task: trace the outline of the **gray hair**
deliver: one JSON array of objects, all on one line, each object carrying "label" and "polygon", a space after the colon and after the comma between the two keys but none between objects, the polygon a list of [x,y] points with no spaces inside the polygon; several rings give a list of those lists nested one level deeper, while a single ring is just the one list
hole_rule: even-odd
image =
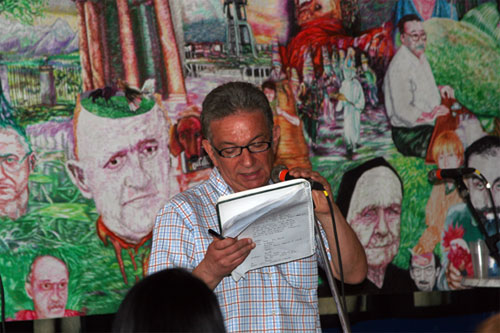
[{"label": "gray hair", "polygon": [[203,136],[210,141],[213,134],[209,131],[211,122],[217,120],[242,112],[261,112],[265,115],[270,133],[271,133],[274,125],[273,120],[273,113],[266,96],[260,89],[251,83],[243,82],[229,82],[217,87],[210,92],[205,98],[202,105],[201,119]]}]

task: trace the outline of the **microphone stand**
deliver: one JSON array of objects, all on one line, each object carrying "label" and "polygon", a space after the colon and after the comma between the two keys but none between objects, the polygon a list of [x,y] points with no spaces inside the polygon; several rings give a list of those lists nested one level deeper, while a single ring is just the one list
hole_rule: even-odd
[{"label": "microphone stand", "polygon": [[[334,298],[343,332],[347,333],[351,332],[347,316],[346,316],[344,307],[340,299],[339,294],[337,289],[329,259],[326,250],[326,248],[321,235],[319,224],[320,223],[316,217],[315,220],[315,233],[316,241],[319,246],[321,256],[325,265],[325,271],[331,292]],[[334,225],[336,220],[333,220]]]},{"label": "microphone stand", "polygon": [[466,204],[473,217],[476,221],[478,225],[480,232],[484,235],[486,244],[488,248],[490,254],[494,259],[499,266],[500,264],[500,256],[498,246],[497,248],[496,243],[500,241],[499,224],[498,216],[496,211],[496,207],[491,192],[491,186],[481,174],[481,179],[485,184],[485,186],[488,191],[489,197],[492,205],[496,227],[496,233],[490,236],[487,231],[483,223],[479,214],[473,205],[471,201],[469,190],[462,179],[455,179],[455,182],[460,195],[466,202]]}]

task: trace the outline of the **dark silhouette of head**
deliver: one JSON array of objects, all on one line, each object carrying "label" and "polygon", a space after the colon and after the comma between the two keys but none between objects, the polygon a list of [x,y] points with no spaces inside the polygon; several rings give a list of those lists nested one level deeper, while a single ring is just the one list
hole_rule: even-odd
[{"label": "dark silhouette of head", "polygon": [[120,306],[114,320],[113,327],[113,332],[225,332],[224,322],[216,296],[206,284],[186,270],[178,268],[173,268],[157,272],[146,277],[130,289]]}]

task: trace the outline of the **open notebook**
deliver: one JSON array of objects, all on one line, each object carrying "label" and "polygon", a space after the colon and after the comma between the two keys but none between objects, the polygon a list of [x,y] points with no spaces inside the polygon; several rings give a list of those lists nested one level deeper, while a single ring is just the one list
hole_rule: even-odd
[{"label": "open notebook", "polygon": [[301,179],[287,181],[265,186],[220,197],[217,203],[217,210],[221,233],[225,237],[252,238],[256,246],[242,264],[237,267],[232,273],[232,277],[237,281],[248,271],[257,268],[279,264],[303,258],[312,255],[315,249],[314,236],[314,210],[311,192],[311,185],[307,180]]}]

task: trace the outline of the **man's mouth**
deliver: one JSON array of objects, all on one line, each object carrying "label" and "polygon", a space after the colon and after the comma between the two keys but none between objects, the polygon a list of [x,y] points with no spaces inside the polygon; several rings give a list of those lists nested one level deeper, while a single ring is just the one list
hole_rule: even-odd
[{"label": "man's mouth", "polygon": [[65,305],[63,304],[52,304],[54,305],[49,305],[49,310],[52,311],[60,311],[65,309]]},{"label": "man's mouth", "polygon": [[158,192],[154,192],[156,193],[151,193],[143,194],[139,195],[125,201],[122,205],[123,206],[124,206],[142,201],[146,199],[150,199],[158,195]]},{"label": "man's mouth", "polygon": [[252,171],[254,172],[250,172],[240,173],[240,175],[246,180],[254,180],[260,176],[260,172],[258,171]]}]

